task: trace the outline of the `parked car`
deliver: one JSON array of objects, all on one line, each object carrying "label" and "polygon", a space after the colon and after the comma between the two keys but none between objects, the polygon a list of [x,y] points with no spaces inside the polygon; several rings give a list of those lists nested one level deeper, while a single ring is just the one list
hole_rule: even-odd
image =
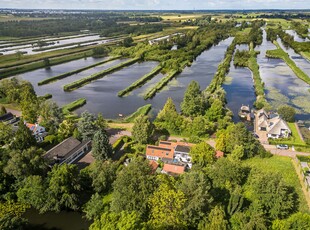
[{"label": "parked car", "polygon": [[285,150],[289,149],[288,145],[282,144],[280,144],[276,146],[278,150],[279,149]]}]

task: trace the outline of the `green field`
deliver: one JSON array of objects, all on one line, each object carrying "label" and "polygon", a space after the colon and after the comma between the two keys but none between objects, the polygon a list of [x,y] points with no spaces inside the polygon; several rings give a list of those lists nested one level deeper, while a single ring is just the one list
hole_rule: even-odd
[{"label": "green field", "polygon": [[296,172],[291,158],[279,156],[274,156],[270,158],[259,158],[257,157],[246,160],[243,164],[251,168],[257,168],[264,171],[272,173],[279,173],[283,178],[286,183],[291,186],[294,187],[299,197],[300,204],[298,209],[302,212],[308,212],[309,214],[309,208],[298,177]]}]

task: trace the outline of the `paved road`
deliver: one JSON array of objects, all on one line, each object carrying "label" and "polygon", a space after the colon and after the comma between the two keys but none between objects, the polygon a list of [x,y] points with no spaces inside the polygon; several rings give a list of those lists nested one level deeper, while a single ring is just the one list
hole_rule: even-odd
[{"label": "paved road", "polygon": [[302,152],[292,151],[291,149],[287,150],[283,150],[277,149],[275,145],[263,145],[265,149],[270,151],[272,154],[277,155],[292,157],[296,157],[294,156],[299,155],[310,156],[310,153]]}]

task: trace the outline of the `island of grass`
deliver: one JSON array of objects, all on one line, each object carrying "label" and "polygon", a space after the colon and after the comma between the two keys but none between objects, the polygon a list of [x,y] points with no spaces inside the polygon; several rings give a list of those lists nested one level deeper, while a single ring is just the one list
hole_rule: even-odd
[{"label": "island of grass", "polygon": [[105,70],[99,72],[95,74],[93,74],[89,76],[76,81],[68,84],[63,87],[64,91],[72,91],[85,85],[88,84],[93,81],[101,78],[120,69],[125,68],[123,67],[129,66],[139,61],[141,57],[137,57],[124,62],[112,67]]},{"label": "island of grass", "polygon": [[292,70],[296,75],[299,78],[305,82],[310,85],[310,77],[300,69],[284,50],[281,48],[277,41],[274,41],[274,43],[277,47],[277,49],[275,50],[269,50],[266,52],[266,56],[269,58],[276,58],[281,59],[286,62],[286,63]]},{"label": "island of grass", "polygon": [[128,116],[124,118],[124,121],[129,123],[134,122],[136,118],[142,115],[145,116],[149,113],[152,107],[151,103],[141,107],[136,110],[135,112]]},{"label": "island of grass", "polygon": [[144,95],[144,99],[146,100],[155,96],[157,92],[159,92],[162,88],[168,84],[168,82],[172,80],[179,72],[178,70],[173,70],[170,72],[163,78],[152,88]]},{"label": "island of grass", "polygon": [[122,97],[130,92],[135,89],[141,86],[146,82],[151,79],[156,75],[162,70],[162,66],[160,65],[156,66],[151,72],[145,75],[139,79],[123,90],[118,92],[118,96],[121,97]]},{"label": "island of grass", "polygon": [[81,107],[87,103],[85,102],[87,102],[85,98],[81,98],[68,104],[63,106],[62,109],[63,113],[66,115],[67,115],[71,112],[72,112],[77,109]]},{"label": "island of grass", "polygon": [[120,58],[120,56],[116,56],[118,57],[113,57],[109,59],[99,62],[96,63],[79,69],[62,74],[49,78],[43,80],[39,82],[38,83],[39,86],[51,83],[58,80],[63,79],[70,76],[81,72],[94,67],[107,63]]},{"label": "island of grass", "polygon": [[250,45],[250,51],[242,50],[244,51],[237,51],[234,58],[234,65],[237,66],[243,67],[247,67],[251,70],[253,79],[256,97],[256,100],[254,104],[257,109],[260,109],[269,105],[265,97],[264,87],[264,83],[260,77],[259,66],[257,63],[257,52],[255,51],[253,42],[251,42]]}]

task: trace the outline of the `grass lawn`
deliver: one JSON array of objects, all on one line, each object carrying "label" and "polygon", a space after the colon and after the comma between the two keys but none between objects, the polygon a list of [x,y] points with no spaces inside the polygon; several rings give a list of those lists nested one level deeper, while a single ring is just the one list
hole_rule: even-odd
[{"label": "grass lawn", "polygon": [[292,136],[289,138],[285,139],[273,140],[269,140],[270,144],[286,144],[290,146],[294,146],[296,150],[296,151],[303,152],[310,152],[310,145],[308,145],[303,141],[302,140],[298,133],[297,129],[294,123],[288,123],[289,127],[290,128],[292,132]]},{"label": "grass lawn", "polygon": [[273,156],[270,158],[264,158],[264,159],[256,157],[251,159],[249,159],[243,162],[244,165],[253,168],[257,168],[268,172],[272,172],[281,174],[285,182],[289,185],[295,188],[296,191],[299,197],[299,201],[300,203],[299,207],[299,211],[303,212],[307,212],[310,213],[305,196],[302,190],[302,187],[296,172],[291,158],[280,156]]}]

